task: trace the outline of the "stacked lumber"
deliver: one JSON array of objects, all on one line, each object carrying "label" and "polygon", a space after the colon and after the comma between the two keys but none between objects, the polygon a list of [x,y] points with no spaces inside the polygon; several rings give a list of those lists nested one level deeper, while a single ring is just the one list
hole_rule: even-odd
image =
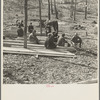
[{"label": "stacked lumber", "polygon": [[[4,40],[3,43],[4,48],[5,47],[10,47],[8,46],[13,47],[23,47],[24,43],[24,40]],[[40,45],[44,43],[40,42],[42,43],[37,45],[38,44],[35,44],[31,43],[33,42],[27,41],[28,48],[29,47],[43,47],[43,45]]]},{"label": "stacked lumber", "polygon": [[23,48],[24,44],[24,43],[23,39],[19,39],[21,40],[4,40],[3,43],[3,47],[4,45],[3,49],[3,53],[10,54],[10,53],[13,54],[21,54],[28,55],[43,56],[58,57],[75,57],[75,54],[72,53],[67,50],[69,48],[63,47],[58,47],[55,49],[45,49],[44,45],[42,44],[34,44],[29,41],[27,41],[27,49]]},{"label": "stacked lumber", "polygon": [[43,48],[39,49],[41,48],[36,49],[38,48],[30,48],[24,49],[26,48],[22,48],[18,49],[20,48],[10,47],[3,47],[3,53],[10,54],[10,53],[13,54],[18,54],[31,55],[40,56],[44,56],[57,57],[75,57],[75,55],[74,54],[67,51],[66,53],[62,52],[59,52],[55,50],[50,50]]}]

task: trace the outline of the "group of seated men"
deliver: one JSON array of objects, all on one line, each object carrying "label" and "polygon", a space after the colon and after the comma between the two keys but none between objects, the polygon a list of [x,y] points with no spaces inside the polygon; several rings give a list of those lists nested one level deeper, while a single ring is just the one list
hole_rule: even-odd
[{"label": "group of seated men", "polygon": [[[23,37],[24,33],[24,31],[22,27],[24,27],[22,20],[20,24],[20,22],[16,22],[18,23],[16,24],[18,27],[17,31],[18,37]],[[31,22],[30,25],[28,27],[28,32],[31,33],[33,32],[34,28],[34,27]]]},{"label": "group of seated men", "polygon": [[[64,47],[66,42],[68,48],[69,46],[70,48],[71,43],[70,45],[67,40],[65,38],[65,34],[63,34],[59,37],[58,38],[56,43],[55,40],[53,39],[55,39],[53,35],[54,34],[49,33],[48,36],[48,37],[45,42],[45,47],[48,49],[53,49],[57,47],[58,46],[63,46]],[[75,35],[71,40],[71,41],[75,46],[75,47],[79,44],[80,49],[81,48],[82,40],[78,35],[76,32]]]},{"label": "group of seated men", "polygon": [[[44,45],[46,48],[47,49],[53,49],[57,47],[58,46],[63,46],[64,48],[65,44],[67,44],[67,47],[70,47],[71,44],[66,40],[65,35],[66,34],[62,34],[60,37],[56,37],[53,35],[57,33],[54,32],[53,33],[49,33],[48,36],[45,41]],[[75,33],[75,36],[71,39],[71,43],[73,43],[75,47],[79,44],[80,49],[82,44],[82,39],[79,37],[77,33]],[[33,35],[32,36],[33,36],[32,40],[34,40],[34,44],[35,43],[39,44],[39,41],[37,37],[36,36],[36,31],[33,31]],[[29,37],[30,39],[29,39],[31,42],[31,38],[30,38],[31,34]],[[35,33],[34,34],[34,32],[35,32]]]},{"label": "group of seated men", "polygon": [[[29,38],[30,42],[37,44],[39,44],[39,41],[36,35],[36,30],[34,30],[34,27],[31,22],[29,26],[28,25]],[[17,32],[18,36],[19,37],[23,37],[24,33],[24,31],[20,23],[18,26]]]},{"label": "group of seated men", "polygon": [[[63,46],[64,48],[65,44],[66,43],[69,48],[70,46],[70,45],[66,39],[65,38],[65,34],[63,34],[59,37],[60,36],[56,36],[56,32],[51,32],[53,33],[49,33],[47,39],[45,41],[44,46],[48,49],[53,49],[57,47],[58,46]],[[36,30],[34,30],[34,28],[31,22],[30,25],[28,27],[28,31],[30,34],[29,33],[29,38],[30,42],[37,44],[39,44],[39,40],[36,35]],[[76,32],[75,35],[71,40],[72,44],[73,42],[76,47],[79,43],[79,47],[81,48],[82,40],[78,35]],[[19,24],[19,26],[17,32],[19,37],[22,37],[24,32],[23,31],[23,30]]]}]

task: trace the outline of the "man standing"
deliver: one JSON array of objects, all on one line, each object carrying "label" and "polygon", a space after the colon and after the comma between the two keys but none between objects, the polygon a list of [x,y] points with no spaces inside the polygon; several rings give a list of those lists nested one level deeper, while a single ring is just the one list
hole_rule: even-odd
[{"label": "man standing", "polygon": [[31,33],[33,32],[34,28],[34,27],[31,22],[30,25],[28,27],[28,32]]}]

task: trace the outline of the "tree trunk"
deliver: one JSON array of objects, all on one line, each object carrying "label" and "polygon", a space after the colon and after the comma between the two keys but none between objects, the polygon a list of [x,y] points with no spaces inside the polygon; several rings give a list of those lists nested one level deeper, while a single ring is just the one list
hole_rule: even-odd
[{"label": "tree trunk", "polygon": [[85,12],[85,19],[87,19],[87,0],[86,1]]},{"label": "tree trunk", "polygon": [[40,22],[40,33],[42,36],[42,26],[41,19],[42,21],[41,14],[41,3],[42,5],[41,0],[39,0],[39,10]]},{"label": "tree trunk", "polygon": [[56,6],[56,0],[54,0],[54,5],[56,17],[58,20],[58,12]]},{"label": "tree trunk", "polygon": [[25,22],[24,35],[24,48],[27,48],[27,16],[28,18],[27,13],[27,1],[29,0],[25,0]]},{"label": "tree trunk", "polygon": [[71,1],[71,6],[70,10],[71,10],[70,16],[72,19],[73,15],[73,5],[74,1],[72,0]]},{"label": "tree trunk", "polygon": [[51,1],[51,12],[53,15],[53,5],[52,0]]},{"label": "tree trunk", "polygon": [[48,0],[48,20],[50,20],[50,0]]},{"label": "tree trunk", "polygon": [[77,0],[75,0],[75,4],[74,11],[74,22],[76,19],[76,10]]}]

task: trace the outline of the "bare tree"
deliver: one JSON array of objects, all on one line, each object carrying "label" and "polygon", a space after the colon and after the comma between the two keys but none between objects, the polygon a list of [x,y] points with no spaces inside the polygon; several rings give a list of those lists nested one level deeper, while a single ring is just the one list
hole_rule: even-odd
[{"label": "bare tree", "polygon": [[85,19],[87,19],[87,0],[86,0],[85,11]]},{"label": "bare tree", "polygon": [[28,0],[24,0],[25,2],[25,6],[24,4],[25,10],[25,22],[24,35],[24,48],[27,48],[27,16],[28,18],[27,13],[27,4]]},{"label": "bare tree", "polygon": [[50,0],[48,0],[48,18],[50,21]]},{"label": "bare tree", "polygon": [[58,20],[58,12],[56,6],[56,0],[54,0],[54,5],[56,17]]},{"label": "bare tree", "polygon": [[76,10],[77,0],[75,0],[74,12],[74,22],[76,19]]},{"label": "bare tree", "polygon": [[53,15],[53,5],[52,0],[51,1],[51,12]]},{"label": "bare tree", "polygon": [[40,22],[40,32],[42,36],[42,26],[41,19],[42,21],[41,16],[41,0],[39,0],[39,10]]},{"label": "bare tree", "polygon": [[74,13],[73,9],[74,11],[73,3],[74,5],[74,0],[71,0],[71,5],[70,9],[71,11],[70,16],[72,19],[73,16],[73,11]]}]

